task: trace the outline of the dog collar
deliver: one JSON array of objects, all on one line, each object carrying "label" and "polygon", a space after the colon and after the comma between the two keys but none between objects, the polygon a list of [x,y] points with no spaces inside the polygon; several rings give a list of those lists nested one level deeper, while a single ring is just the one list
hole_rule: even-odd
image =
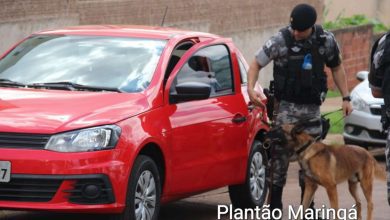
[{"label": "dog collar", "polygon": [[306,143],[302,146],[296,151],[296,155],[297,153],[298,155],[304,151],[312,144],[315,142],[319,141],[321,138],[321,136],[317,136],[314,140],[311,140]]},{"label": "dog collar", "polygon": [[296,152],[298,155],[307,149],[313,142],[311,139],[310,141],[309,141],[299,148]]}]

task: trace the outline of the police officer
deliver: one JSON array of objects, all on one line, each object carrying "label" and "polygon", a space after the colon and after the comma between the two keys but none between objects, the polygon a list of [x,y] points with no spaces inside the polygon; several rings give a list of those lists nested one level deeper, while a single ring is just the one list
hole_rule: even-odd
[{"label": "police officer", "polygon": [[[343,97],[342,108],[344,115],[350,114],[352,110],[345,74],[338,45],[332,33],[326,31],[319,25],[315,25],[317,14],[315,9],[311,6],[307,4],[298,4],[292,11],[290,17],[290,25],[282,29],[275,35],[270,38],[258,51],[254,60],[251,62],[248,74],[248,92],[251,102],[257,106],[264,107],[260,99],[261,95],[254,90],[255,83],[258,79],[258,75],[260,70],[273,60],[274,64],[274,81],[275,97],[279,104],[275,124],[280,125],[286,123],[294,123],[301,119],[314,118],[320,119],[320,106],[323,101],[327,91],[327,82],[324,70],[325,65],[331,69],[334,81]],[[292,155],[288,150],[281,146],[273,146],[271,161],[273,169],[270,172],[272,182],[271,185],[271,198],[270,205],[271,209],[278,208],[282,208],[282,194],[286,181],[289,160]],[[307,132],[313,135],[319,135],[321,132],[321,126],[306,128]],[[300,181],[303,194],[303,181]],[[300,179],[303,180],[304,175],[300,175]]]},{"label": "police officer", "polygon": [[389,130],[390,124],[390,36],[390,32],[387,33],[377,41],[375,43],[372,49],[371,56],[371,64],[369,76],[369,80],[371,91],[373,96],[377,98],[384,98],[384,104],[382,107],[382,115],[381,120],[383,127],[383,131],[388,132],[387,137],[387,141],[385,153],[386,157],[387,183],[387,188],[388,192],[387,195],[389,206],[390,204],[390,134]]}]

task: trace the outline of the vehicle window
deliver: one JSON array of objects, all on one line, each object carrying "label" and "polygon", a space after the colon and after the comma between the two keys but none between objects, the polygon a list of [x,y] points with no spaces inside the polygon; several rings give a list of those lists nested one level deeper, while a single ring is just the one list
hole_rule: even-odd
[{"label": "vehicle window", "polygon": [[247,70],[245,66],[240,58],[238,58],[240,71],[241,83],[242,84],[247,84]]},{"label": "vehicle window", "polygon": [[0,61],[0,78],[10,80],[28,85],[37,83],[42,84],[63,82],[77,84],[99,88],[115,88],[125,92],[138,92],[143,90],[149,85],[154,73],[163,50],[166,44],[166,40],[101,36],[78,36],[56,35],[37,35],[30,38],[20,44],[8,54]]},{"label": "vehicle window", "polygon": [[208,47],[202,49],[197,52],[191,57],[189,59],[181,69],[174,80],[171,86],[171,93],[176,94],[175,85],[185,82],[199,82],[209,84],[211,87],[211,97],[229,94],[233,93],[233,83],[231,63],[228,49],[223,45],[217,45]]},{"label": "vehicle window", "polygon": [[187,41],[180,43],[173,51],[167,66],[164,79],[164,86],[169,76],[176,65],[179,61],[183,54],[194,45],[194,42],[190,41]]}]

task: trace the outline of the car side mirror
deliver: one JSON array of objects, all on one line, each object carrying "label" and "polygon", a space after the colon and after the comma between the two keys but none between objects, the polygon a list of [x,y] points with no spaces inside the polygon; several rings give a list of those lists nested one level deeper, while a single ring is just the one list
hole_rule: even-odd
[{"label": "car side mirror", "polygon": [[170,94],[170,103],[176,103],[186,101],[198,100],[207,99],[210,97],[211,91],[211,86],[205,83],[197,82],[186,82],[175,85],[176,90],[177,94]]},{"label": "car side mirror", "polygon": [[360,81],[363,81],[368,78],[368,73],[370,72],[366,71],[360,71],[356,74],[356,78]]}]

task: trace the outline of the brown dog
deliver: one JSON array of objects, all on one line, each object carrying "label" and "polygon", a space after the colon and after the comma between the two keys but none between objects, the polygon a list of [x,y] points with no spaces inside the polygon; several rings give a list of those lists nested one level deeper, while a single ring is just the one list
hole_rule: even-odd
[{"label": "brown dog", "polygon": [[338,203],[337,184],[348,180],[349,190],[356,202],[358,219],[361,219],[361,203],[357,191],[357,184],[359,182],[367,202],[367,220],[372,220],[373,203],[372,202],[372,194],[373,182],[375,177],[385,181],[386,177],[385,171],[377,162],[369,152],[363,148],[356,146],[349,145],[335,146],[331,146],[317,141],[311,136],[303,131],[305,127],[297,125],[283,125],[280,129],[284,132],[278,132],[282,137],[284,143],[289,149],[293,149],[298,156],[298,161],[305,172],[305,188],[303,201],[302,204],[305,211],[311,202],[318,185],[322,185],[326,190],[330,201],[331,208],[338,210]]}]

